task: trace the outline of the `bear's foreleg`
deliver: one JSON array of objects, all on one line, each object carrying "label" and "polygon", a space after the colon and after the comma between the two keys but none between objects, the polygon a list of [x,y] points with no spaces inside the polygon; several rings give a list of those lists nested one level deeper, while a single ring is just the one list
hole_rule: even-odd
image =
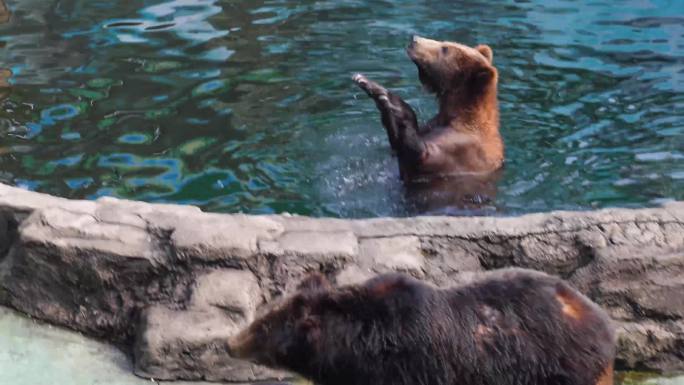
[{"label": "bear's foreleg", "polygon": [[377,83],[369,80],[363,75],[357,74],[351,79],[374,100],[378,109],[381,113],[381,121],[386,130],[391,147],[394,152],[398,152],[398,145],[399,139],[397,118],[399,118],[402,112],[400,108],[394,107],[390,101],[391,93],[385,88],[381,86]]},{"label": "bear's foreleg", "polygon": [[382,122],[387,132],[389,141],[392,148],[398,155],[402,163],[407,162],[414,165],[421,160],[426,147],[418,134],[418,127],[417,118],[415,113],[408,103],[407,103],[398,96],[375,82],[368,79],[363,74],[357,74],[352,77],[354,82],[370,96],[375,102],[377,107],[381,113]]}]

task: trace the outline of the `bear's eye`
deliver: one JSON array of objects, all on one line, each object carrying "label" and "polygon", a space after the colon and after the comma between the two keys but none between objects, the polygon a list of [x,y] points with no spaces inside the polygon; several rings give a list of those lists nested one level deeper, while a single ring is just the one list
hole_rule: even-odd
[{"label": "bear's eye", "polygon": [[441,50],[443,54],[447,54],[449,50],[448,46],[442,46]]}]

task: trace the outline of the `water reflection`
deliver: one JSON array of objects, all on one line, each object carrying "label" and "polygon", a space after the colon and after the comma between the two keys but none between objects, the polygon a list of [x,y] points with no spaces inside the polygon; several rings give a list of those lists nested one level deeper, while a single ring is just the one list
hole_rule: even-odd
[{"label": "water reflection", "polygon": [[0,102],[8,97],[11,89],[9,81],[13,73],[8,69],[0,68]]},{"label": "water reflection", "polygon": [[123,2],[107,0],[5,0],[13,16],[0,27],[0,68],[10,69],[13,92],[0,101],[0,139],[7,150],[0,155],[0,180],[68,197],[91,198],[107,194],[140,199],[194,203],[209,210],[263,213],[285,211],[317,215],[350,216],[407,215],[419,212],[462,213],[449,203],[460,199],[412,200],[412,194],[401,185],[376,113],[348,80],[351,72],[364,72],[396,91],[423,116],[432,115],[434,104],[419,86],[414,67],[402,52],[407,36],[413,33],[493,46],[501,77],[502,132],[507,144],[507,165],[498,184],[498,194],[477,213],[510,213],[551,209],[649,205],[669,199],[684,199],[684,48],[679,43],[684,35],[684,3],[673,1],[627,1],[617,12],[612,1],[564,1],[498,2],[467,1],[458,7],[435,1],[320,1],[134,0]]},{"label": "water reflection", "polygon": [[11,15],[7,6],[4,1],[5,0],[0,0],[0,24],[5,23],[9,21]]}]

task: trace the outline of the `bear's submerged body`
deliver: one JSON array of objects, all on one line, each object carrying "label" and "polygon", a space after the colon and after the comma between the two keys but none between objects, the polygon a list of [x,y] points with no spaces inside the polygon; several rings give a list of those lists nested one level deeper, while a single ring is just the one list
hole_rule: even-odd
[{"label": "bear's submerged body", "polygon": [[309,278],[298,293],[258,320],[229,343],[231,351],[235,356],[263,364],[292,370],[322,385],[456,385],[606,385],[612,382],[612,364],[614,357],[614,336],[610,321],[600,308],[560,279],[528,270],[508,269],[486,275],[471,284],[441,290],[406,276],[396,274],[379,276],[361,285],[332,288],[320,275]]}]

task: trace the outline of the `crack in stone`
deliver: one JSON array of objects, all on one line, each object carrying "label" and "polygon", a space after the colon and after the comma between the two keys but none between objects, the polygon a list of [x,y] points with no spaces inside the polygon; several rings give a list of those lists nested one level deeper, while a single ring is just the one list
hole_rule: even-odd
[{"label": "crack in stone", "polygon": [[[407,236],[439,238],[456,239],[468,241],[476,241],[484,239],[488,237],[505,237],[508,239],[520,239],[532,236],[542,236],[552,234],[566,234],[579,232],[585,230],[589,230],[593,227],[610,225],[645,224],[658,224],[661,228],[669,224],[674,224],[684,226],[684,221],[674,220],[663,221],[649,220],[639,221],[629,220],[627,221],[606,221],[591,223],[584,226],[580,226],[568,229],[552,229],[536,231],[532,231],[521,234],[512,234],[508,233],[492,232],[477,236],[453,235],[445,235],[437,234],[431,235],[418,232],[402,232],[392,233],[388,235],[357,235],[359,240],[366,239],[378,239],[400,237]],[[601,230],[602,233],[606,230]]]}]

